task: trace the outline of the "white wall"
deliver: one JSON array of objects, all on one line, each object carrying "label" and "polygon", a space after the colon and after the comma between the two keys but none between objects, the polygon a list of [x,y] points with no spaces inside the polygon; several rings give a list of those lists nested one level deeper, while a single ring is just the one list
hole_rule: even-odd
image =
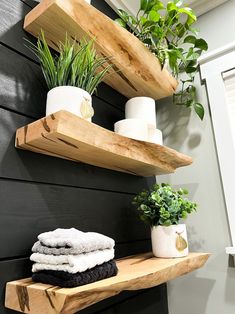
[{"label": "white wall", "polygon": [[[204,268],[195,272],[172,281],[168,284],[169,300],[169,314],[235,314],[235,268],[229,265],[229,258],[225,253],[225,247],[231,245],[229,230],[217,158],[212,126],[205,88],[198,83],[200,101],[204,104],[206,111],[204,121],[200,122],[194,113],[189,114],[187,109],[172,106],[170,99],[165,99],[158,104],[158,125],[164,132],[165,144],[193,157],[194,161],[193,165],[179,170],[174,175],[157,177],[158,182],[169,182],[177,186],[183,186],[191,190],[191,198],[200,204],[198,213],[191,216],[187,221],[191,251],[211,252],[213,254]],[[231,0],[200,17],[198,23],[202,36],[208,41],[210,50],[220,47],[235,39],[235,0]]]}]

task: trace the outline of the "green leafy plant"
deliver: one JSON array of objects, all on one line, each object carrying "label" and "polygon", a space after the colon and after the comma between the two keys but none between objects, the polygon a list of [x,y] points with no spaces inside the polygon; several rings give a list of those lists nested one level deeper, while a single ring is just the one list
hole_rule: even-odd
[{"label": "green leafy plant", "polygon": [[68,39],[67,34],[64,43],[60,42],[58,45],[59,54],[54,56],[48,46],[43,32],[42,30],[36,45],[30,42],[29,48],[33,51],[39,60],[48,88],[51,89],[58,86],[73,86],[81,88],[85,90],[91,95],[96,91],[99,84],[109,72],[109,71],[112,66],[110,63],[110,58],[104,57],[99,57],[97,54],[93,44],[94,40],[87,41],[85,40],[81,40],[78,45],[77,41],[72,41]]},{"label": "green leafy plant", "polygon": [[163,68],[168,63],[174,77],[178,79],[180,74],[180,86],[179,91],[174,94],[173,99],[175,104],[193,108],[202,121],[204,114],[204,108],[197,100],[196,89],[194,85],[195,76],[199,69],[198,63],[198,59],[202,53],[208,49],[207,42],[203,39],[198,37],[198,30],[192,27],[197,19],[195,14],[191,8],[183,6],[183,1],[179,0],[169,1],[166,6],[159,0],[141,0],[139,10],[136,16],[132,16],[123,10],[119,10],[119,17],[116,21],[122,26],[138,37],[159,60]]},{"label": "green leafy plant", "polygon": [[182,196],[189,194],[188,191],[184,189],[174,190],[172,188],[169,184],[155,184],[150,191],[144,190],[134,198],[133,202],[137,207],[142,221],[151,226],[155,226],[160,225],[167,226],[174,225],[178,224],[181,219],[186,219],[188,215],[196,210],[197,204],[192,202]]}]

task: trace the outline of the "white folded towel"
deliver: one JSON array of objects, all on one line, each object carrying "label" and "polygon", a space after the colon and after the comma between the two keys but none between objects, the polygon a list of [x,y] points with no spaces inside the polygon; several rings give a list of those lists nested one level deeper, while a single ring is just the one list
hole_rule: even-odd
[{"label": "white folded towel", "polygon": [[100,265],[113,259],[114,257],[114,249],[108,249],[104,250],[99,250],[81,254],[77,255],[62,255],[56,256],[37,253],[33,253],[30,257],[30,260],[35,262],[32,267],[32,272],[37,272],[43,270],[48,270],[65,271],[71,273],[83,272],[98,265]]},{"label": "white folded towel", "polygon": [[[61,248],[59,254],[76,254],[84,253],[98,250],[113,249],[115,244],[114,240],[104,235],[98,233],[92,232],[83,232],[73,228],[69,229],[57,229],[53,231],[43,233],[38,236],[39,241],[41,246],[37,243],[33,246],[32,251],[35,252],[43,253],[43,246],[57,250]],[[52,254],[57,254],[52,251]],[[63,253],[63,249],[65,252]],[[45,249],[46,254],[46,248]]]}]

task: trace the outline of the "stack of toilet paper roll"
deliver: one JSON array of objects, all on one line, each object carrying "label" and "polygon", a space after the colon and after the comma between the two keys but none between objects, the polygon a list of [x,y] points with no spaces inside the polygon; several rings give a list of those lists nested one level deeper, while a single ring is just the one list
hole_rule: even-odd
[{"label": "stack of toilet paper roll", "polygon": [[126,119],[116,122],[114,126],[114,131],[119,134],[127,137],[139,140],[147,141],[153,143],[163,145],[162,133],[156,126],[156,117],[155,100],[151,98],[147,97],[136,97],[127,101],[125,108],[125,115]]}]

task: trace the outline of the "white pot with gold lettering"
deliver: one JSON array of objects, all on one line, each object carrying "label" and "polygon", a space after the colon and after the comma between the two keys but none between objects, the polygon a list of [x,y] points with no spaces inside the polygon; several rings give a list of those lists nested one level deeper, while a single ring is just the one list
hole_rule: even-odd
[{"label": "white pot with gold lettering", "polygon": [[46,112],[46,116],[61,110],[65,110],[70,112],[88,121],[91,121],[91,117],[94,115],[94,111],[92,107],[92,98],[90,94],[86,91],[80,88],[72,86],[59,86],[50,90],[47,95]]},{"label": "white pot with gold lettering", "polygon": [[185,224],[177,224],[179,225],[161,226],[152,226],[151,231],[152,249],[154,256],[164,258],[170,258],[183,257],[188,255],[188,244],[186,226]]}]

